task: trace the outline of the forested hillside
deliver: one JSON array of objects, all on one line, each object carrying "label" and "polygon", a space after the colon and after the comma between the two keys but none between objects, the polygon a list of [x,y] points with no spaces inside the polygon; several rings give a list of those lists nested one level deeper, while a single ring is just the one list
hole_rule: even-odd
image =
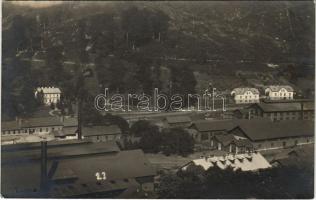
[{"label": "forested hillside", "polygon": [[[78,75],[89,62],[94,73],[95,78],[94,89],[98,90],[108,86],[110,90],[124,93],[128,91],[150,93],[155,86],[167,93],[193,93],[199,80],[195,80],[194,72],[212,74],[233,74],[237,71],[246,67],[255,71],[263,68],[268,63],[292,63],[296,66],[313,63],[314,57],[314,7],[313,2],[128,2],[67,2],[52,6],[43,8],[16,5],[9,2],[4,2],[3,7],[2,33],[3,37],[3,72],[3,100],[2,106],[5,112],[18,114],[31,112],[34,103],[31,97],[32,88],[42,85],[54,85],[62,88],[66,99],[75,99]],[[71,63],[71,67],[64,64]]]}]

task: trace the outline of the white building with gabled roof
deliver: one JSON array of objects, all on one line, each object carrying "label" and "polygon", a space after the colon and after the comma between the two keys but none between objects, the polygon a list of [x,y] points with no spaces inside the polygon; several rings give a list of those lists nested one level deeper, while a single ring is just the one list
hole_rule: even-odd
[{"label": "white building with gabled roof", "polygon": [[259,94],[260,94],[258,89],[254,88],[235,88],[231,93],[231,94],[234,98],[236,104],[241,104],[254,103],[258,103],[259,101]]},{"label": "white building with gabled roof", "polygon": [[272,85],[265,88],[265,94],[270,98],[268,99],[275,100],[292,99],[293,99],[294,90],[291,86],[285,85]]},{"label": "white building with gabled roof", "polygon": [[50,105],[52,103],[56,104],[59,100],[60,102],[61,90],[59,88],[51,87],[38,87],[35,92],[35,97],[38,99],[41,93],[43,99],[43,103],[46,105]]}]

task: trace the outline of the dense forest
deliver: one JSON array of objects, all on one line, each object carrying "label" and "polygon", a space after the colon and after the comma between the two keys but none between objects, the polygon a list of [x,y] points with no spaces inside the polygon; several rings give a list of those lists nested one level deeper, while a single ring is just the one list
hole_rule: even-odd
[{"label": "dense forest", "polygon": [[[167,94],[179,93],[185,95],[189,93],[194,93],[197,82],[194,76],[194,71],[199,70],[203,72],[214,66],[221,68],[227,67],[231,69],[223,72],[230,73],[239,69],[244,61],[251,61],[254,69],[262,63],[280,63],[284,62],[305,63],[313,63],[314,51],[314,8],[313,2],[177,2],[95,2],[91,3],[83,2],[67,2],[48,7],[41,8],[17,5],[6,1],[3,5],[3,15],[2,28],[3,42],[2,55],[3,59],[2,72],[2,103],[3,113],[9,116],[23,115],[28,114],[35,110],[38,104],[33,97],[33,89],[38,86],[56,86],[61,88],[64,94],[63,99],[72,102],[81,94],[88,94],[92,96],[106,87],[112,91],[124,93],[129,92],[150,94],[153,88],[158,88]],[[85,87],[81,89],[82,83],[82,75],[87,69],[92,70],[92,80],[86,81]]]}]

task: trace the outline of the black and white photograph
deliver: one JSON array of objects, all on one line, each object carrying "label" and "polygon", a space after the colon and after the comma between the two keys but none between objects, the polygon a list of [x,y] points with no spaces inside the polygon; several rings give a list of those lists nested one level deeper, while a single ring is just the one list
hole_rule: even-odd
[{"label": "black and white photograph", "polygon": [[315,92],[315,2],[311,1],[2,1],[1,42],[1,198],[81,199],[313,199],[315,192],[314,178]]}]

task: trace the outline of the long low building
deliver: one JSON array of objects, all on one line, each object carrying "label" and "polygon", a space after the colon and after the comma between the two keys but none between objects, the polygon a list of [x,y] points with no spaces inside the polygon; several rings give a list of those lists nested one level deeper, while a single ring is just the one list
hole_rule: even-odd
[{"label": "long low building", "polygon": [[256,152],[257,153],[238,154],[236,155],[232,154],[224,156],[213,156],[205,157],[197,159],[194,160],[181,167],[181,170],[186,170],[192,166],[201,166],[204,170],[208,170],[214,167],[216,167],[220,169],[226,169],[230,167],[235,171],[236,170],[247,171],[257,171],[255,170],[270,168],[271,166],[269,163],[260,153]]},{"label": "long low building", "polygon": [[[312,143],[314,142],[314,122],[310,120],[286,120],[277,122],[273,122],[268,119],[253,119],[249,120],[243,119],[236,119],[232,120],[208,120],[193,122],[192,126],[190,127],[189,132],[198,144],[199,143],[209,146],[212,149],[224,150],[229,152],[248,151],[252,149],[257,150],[261,150],[279,148],[284,148],[297,145]],[[251,142],[253,147],[249,146]]]},{"label": "long low building", "polygon": [[146,193],[154,190],[154,177],[156,173],[154,169],[141,150],[121,151],[114,142],[106,142],[92,143],[86,140],[80,141],[75,140],[73,141],[48,142],[47,146],[38,144],[30,144],[10,145],[2,149],[1,175],[1,192],[4,197],[19,198],[86,198],[133,198],[134,194]]},{"label": "long low building", "polygon": [[314,113],[315,107],[314,102],[308,101],[297,101],[271,102],[263,101],[263,102],[251,105],[249,108],[242,110],[235,110],[233,115],[237,118],[243,119],[261,118],[265,118],[269,119],[273,121],[290,120],[314,120]]},{"label": "long low building", "polygon": [[259,150],[275,149],[291,147],[298,145],[309,144],[314,142],[314,122],[306,120],[291,120],[276,122],[278,123],[265,120],[249,120],[238,124],[233,130],[227,131],[231,134],[239,136],[248,138],[252,143],[254,145],[254,149]]}]

